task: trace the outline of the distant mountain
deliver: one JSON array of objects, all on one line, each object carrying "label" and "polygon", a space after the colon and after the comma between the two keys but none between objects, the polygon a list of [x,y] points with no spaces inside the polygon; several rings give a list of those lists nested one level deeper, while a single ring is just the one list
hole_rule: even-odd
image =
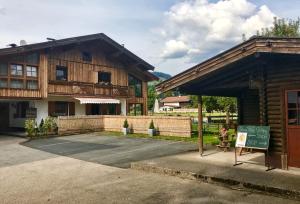
[{"label": "distant mountain", "polygon": [[171,75],[166,73],[160,72],[155,71],[155,72],[152,73],[159,78],[159,79],[163,81],[168,79],[172,77]]}]

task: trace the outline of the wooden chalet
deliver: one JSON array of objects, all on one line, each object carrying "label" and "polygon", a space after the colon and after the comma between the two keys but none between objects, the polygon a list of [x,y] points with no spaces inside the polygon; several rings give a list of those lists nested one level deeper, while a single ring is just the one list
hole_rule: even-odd
[{"label": "wooden chalet", "polygon": [[44,118],[48,116],[85,115],[147,115],[147,82],[158,79],[149,71],[155,68],[103,33],[90,35],[59,40],[50,39],[46,42],[19,46],[13,45],[10,48],[0,49],[0,129],[5,129],[15,127],[23,127],[26,118],[36,118],[38,123]]},{"label": "wooden chalet", "polygon": [[203,151],[202,126],[202,95],[236,97],[238,100],[238,121],[239,125],[267,125],[271,127],[271,134],[269,151],[271,155],[271,162],[272,166],[288,169],[290,167],[295,167],[300,168],[300,38],[275,38],[255,37],[234,47],[183,72],[159,84],[156,89],[160,92],[165,92],[176,88],[185,93],[199,96],[199,148],[201,155]]}]

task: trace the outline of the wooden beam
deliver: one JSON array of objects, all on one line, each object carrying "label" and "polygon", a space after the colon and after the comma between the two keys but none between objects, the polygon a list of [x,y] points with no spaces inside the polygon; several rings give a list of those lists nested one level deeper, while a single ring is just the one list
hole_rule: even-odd
[{"label": "wooden beam", "polygon": [[198,97],[198,136],[199,152],[202,157],[204,151],[203,146],[203,119],[202,108],[203,104],[202,97],[200,94]]}]

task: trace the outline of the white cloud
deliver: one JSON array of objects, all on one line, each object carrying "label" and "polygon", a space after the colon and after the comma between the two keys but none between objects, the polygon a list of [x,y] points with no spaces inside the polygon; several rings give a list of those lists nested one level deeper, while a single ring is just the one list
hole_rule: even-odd
[{"label": "white cloud", "polygon": [[162,57],[167,58],[180,58],[186,55],[187,54],[189,50],[187,46],[183,41],[171,40],[169,41],[167,41],[166,44],[165,49],[162,55]]},{"label": "white cloud", "polygon": [[165,21],[163,27],[160,32],[165,41],[165,45],[161,55],[164,59],[185,58],[190,61],[194,61],[213,52],[217,53],[225,47],[227,47],[242,41],[242,35],[245,34],[247,38],[253,35],[262,28],[271,26],[275,15],[266,5],[259,7],[247,0],[220,0],[214,4],[206,0],[187,0],[173,5],[165,15]]}]

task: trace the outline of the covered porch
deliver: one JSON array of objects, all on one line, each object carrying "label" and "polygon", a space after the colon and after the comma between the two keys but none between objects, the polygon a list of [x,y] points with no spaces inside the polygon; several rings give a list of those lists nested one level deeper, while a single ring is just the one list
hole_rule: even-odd
[{"label": "covered porch", "polygon": [[270,144],[269,149],[271,160],[271,166],[286,169],[289,167],[300,167],[300,148],[299,113],[298,109],[300,101],[300,95],[298,91],[300,88],[300,69],[299,65],[300,59],[299,55],[300,51],[300,39],[266,38],[253,38],[208,60],[189,69],[158,85],[157,90],[161,92],[176,89],[183,93],[193,95],[198,95],[199,145],[199,151],[202,156],[204,152],[203,144],[202,125],[203,118],[202,111],[203,107],[202,100],[202,96],[215,96],[236,97],[238,102],[238,125],[247,125],[270,126],[271,130],[270,135]]}]

